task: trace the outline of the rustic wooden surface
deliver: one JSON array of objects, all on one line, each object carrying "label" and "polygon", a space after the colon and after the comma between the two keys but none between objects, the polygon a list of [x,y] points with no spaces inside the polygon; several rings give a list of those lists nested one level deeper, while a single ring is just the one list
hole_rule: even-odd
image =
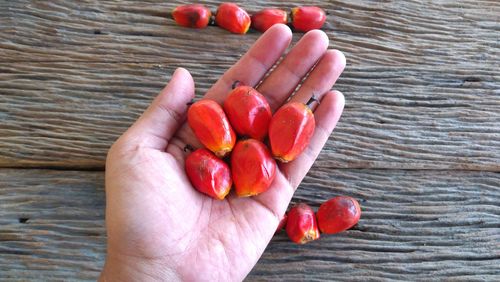
[{"label": "rustic wooden surface", "polygon": [[[393,1],[237,1],[250,11],[272,6],[285,8],[303,4],[320,5],[330,13],[325,29],[331,40],[330,46],[346,53],[348,65],[336,87],[346,95],[346,109],[337,129],[293,200],[307,202],[316,207],[325,199],[338,194],[352,195],[362,201],[363,216],[358,226],[345,234],[329,237],[305,246],[294,246],[281,234],[275,238],[247,280],[412,280],[435,279],[500,281],[500,68],[500,2],[493,1]],[[203,94],[218,77],[243,54],[259,35],[256,31],[240,37],[214,27],[199,31],[177,27],[167,16],[174,6],[188,1],[55,1],[0,1],[0,280],[94,280],[103,264],[105,246],[103,176],[105,154],[110,145],[140,114],[178,66],[189,68],[195,78],[198,96]],[[200,1],[214,8],[219,1]]]},{"label": "rustic wooden surface", "polygon": [[[354,229],[340,235],[326,236],[320,240],[303,246],[293,245],[283,233],[275,237],[259,263],[250,275],[249,280],[270,280],[281,279],[285,281],[322,279],[347,280],[358,278],[363,280],[389,278],[409,280],[429,278],[456,279],[498,279],[499,244],[500,236],[499,173],[487,172],[391,170],[353,169],[340,169],[328,171],[315,166],[298,191],[294,200],[309,203],[317,209],[319,203],[334,195],[350,195],[360,200],[363,208],[363,217]],[[0,197],[2,201],[0,212],[0,223],[3,227],[0,236],[0,266],[2,278],[21,278],[32,279],[43,277],[54,279],[74,278],[83,279],[94,279],[103,262],[105,249],[103,172],[92,172],[25,169],[2,169],[0,173]]]}]

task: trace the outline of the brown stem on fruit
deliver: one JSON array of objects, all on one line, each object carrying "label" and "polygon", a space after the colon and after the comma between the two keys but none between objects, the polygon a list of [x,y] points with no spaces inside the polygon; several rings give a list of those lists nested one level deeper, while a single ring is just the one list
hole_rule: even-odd
[{"label": "brown stem on fruit", "polygon": [[191,101],[185,104],[188,106],[190,106],[194,104],[195,102],[194,98],[193,100],[192,98]]},{"label": "brown stem on fruit", "polygon": [[215,14],[212,14],[212,16],[210,18],[208,25],[211,26],[216,26],[215,18]]},{"label": "brown stem on fruit", "polygon": [[235,81],[234,81],[231,87],[233,89],[237,88],[237,87],[245,85],[241,82],[242,81],[237,80]]},{"label": "brown stem on fruit", "polygon": [[311,106],[314,102],[318,102],[316,103],[320,104],[320,101],[319,101],[314,94],[308,101],[306,104],[310,109],[311,107]]},{"label": "brown stem on fruit", "polygon": [[189,152],[187,151],[192,152],[196,149],[192,146],[193,145],[188,144],[187,143],[183,149],[184,152]]},{"label": "brown stem on fruit", "polygon": [[293,14],[291,11],[288,15],[287,19],[287,23],[286,24],[292,31],[293,32],[294,30],[292,22],[293,22]]}]

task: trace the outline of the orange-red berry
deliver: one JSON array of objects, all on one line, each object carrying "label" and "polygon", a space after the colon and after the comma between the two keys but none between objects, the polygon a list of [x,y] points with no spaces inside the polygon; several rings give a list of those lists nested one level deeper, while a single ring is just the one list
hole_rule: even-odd
[{"label": "orange-red berry", "polygon": [[273,156],[282,162],[288,162],[293,160],[298,157],[299,154],[303,152],[308,145],[315,129],[315,121],[314,116],[310,108],[305,104],[297,102],[290,102],[281,107],[272,117],[269,128],[269,139]]},{"label": "orange-red berry", "polygon": [[329,200],[321,205],[316,215],[321,233],[332,234],[338,233],[348,229],[355,225],[358,222],[361,215],[361,210],[358,202],[354,198],[346,196],[339,196]]},{"label": "orange-red berry", "polygon": [[228,96],[225,101],[223,107],[233,128],[239,135],[253,138],[261,141],[267,136],[269,125],[272,115],[271,109],[265,97],[252,87],[246,86],[238,86]]},{"label": "orange-red berry", "polygon": [[199,191],[214,198],[221,200],[228,194],[231,188],[232,184],[231,172],[229,166],[222,160],[218,158],[211,152],[205,149],[198,149],[186,157],[185,166],[186,172],[193,186]]},{"label": "orange-red berry", "polygon": [[210,100],[200,100],[189,107],[188,112],[188,123],[196,136],[203,145],[219,157],[223,157],[232,150],[236,142],[236,136],[221,106],[217,102]]},{"label": "orange-red berry", "polygon": [[231,155],[231,166],[232,176],[235,188],[236,194],[241,197],[252,196],[259,194],[268,190],[274,180],[276,173],[276,163],[269,152],[266,146],[260,141],[253,139],[244,140],[238,141]]},{"label": "orange-red berry", "polygon": [[209,23],[211,15],[211,11],[203,5],[199,4],[190,4],[186,5],[177,6],[172,12],[172,16],[178,25],[186,27],[197,28],[205,28]]},{"label": "orange-red berry", "polygon": [[275,24],[287,24],[288,18],[287,12],[283,10],[279,9],[268,8],[260,11],[258,13],[251,15],[251,27],[259,31],[264,32]]},{"label": "orange-red berry", "polygon": [[295,30],[305,32],[315,29],[320,29],[323,25],[326,20],[326,14],[324,10],[318,7],[312,6],[304,6],[302,7],[297,7],[292,9],[292,13],[291,17],[292,21],[292,25]]},{"label": "orange-red berry", "polygon": [[288,213],[288,217],[286,225],[286,230],[287,234],[292,241],[298,244],[302,244],[318,239],[320,236],[316,219],[314,212],[311,207],[304,203],[300,203],[291,208]]},{"label": "orange-red berry", "polygon": [[247,12],[243,9],[237,5],[233,3],[222,3],[218,8],[215,18],[215,21],[218,26],[227,30],[233,33],[240,34],[245,34],[248,30],[251,23],[251,19]]}]

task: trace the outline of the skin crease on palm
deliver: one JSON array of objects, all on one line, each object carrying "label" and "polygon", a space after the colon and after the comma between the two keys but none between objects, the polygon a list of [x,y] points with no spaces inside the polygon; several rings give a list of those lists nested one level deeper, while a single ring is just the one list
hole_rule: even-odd
[{"label": "skin crease on palm", "polygon": [[[309,146],[296,160],[286,164],[279,164],[276,177],[269,190],[255,197],[239,198],[232,193],[222,201],[213,199],[198,192],[191,185],[184,170],[184,161],[187,155],[183,150],[186,144],[201,147],[186,123],[187,104],[194,96],[194,82],[188,71],[181,68],[176,70],[170,81],[139,119],[116,141],[109,151],[106,163],[106,223],[108,238],[106,263],[100,277],[100,281],[242,281],[255,265],[273,236],[281,217],[286,210],[295,190],[312,165],[339,119],[344,105],[344,97],[340,92],[330,90],[345,67],[345,56],[338,50],[328,50],[329,41],[324,32],[316,30],[307,33],[285,54],[293,36],[286,25],[275,25],[258,39],[252,48],[214,84],[204,97],[222,103],[236,80],[251,86],[258,85],[258,89],[268,100],[274,111],[287,100],[301,81],[302,85],[290,100],[306,102],[313,94],[322,102],[314,107],[316,129]],[[283,60],[265,79],[261,81],[281,56],[285,56]]]}]

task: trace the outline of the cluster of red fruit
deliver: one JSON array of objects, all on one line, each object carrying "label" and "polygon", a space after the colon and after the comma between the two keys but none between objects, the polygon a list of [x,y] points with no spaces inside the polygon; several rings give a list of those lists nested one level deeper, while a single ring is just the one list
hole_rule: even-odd
[{"label": "cluster of red fruit", "polygon": [[338,196],[323,203],[319,208],[316,215],[311,207],[304,203],[298,204],[292,207],[282,219],[276,231],[277,232],[284,228],[289,238],[295,243],[302,244],[318,239],[320,236],[320,232],[326,234],[334,234],[342,232],[354,226],[359,220],[361,214],[361,210],[359,204],[354,198],[346,196]]},{"label": "cluster of red fruit", "polygon": [[[188,110],[188,123],[198,139],[207,149],[199,149],[193,152],[187,157],[185,165],[186,172],[192,184],[197,190],[210,196],[222,200],[227,195],[234,184],[236,194],[241,197],[252,196],[265,192],[269,188],[275,177],[276,171],[276,161],[287,162],[294,160],[308,145],[313,134],[315,126],[314,116],[308,105],[297,102],[289,102],[272,114],[270,106],[264,96],[252,87],[246,86],[238,86],[230,92],[222,107],[217,102],[207,99],[198,101],[190,106]],[[229,165],[222,159],[230,153]],[[263,143],[267,136],[271,150]],[[236,134],[241,137],[238,141]]]},{"label": "cluster of red fruit", "polygon": [[[244,9],[233,3],[222,3],[218,8],[214,19],[212,19],[212,13],[208,8],[200,4],[191,4],[179,6],[174,9],[172,16],[177,23],[182,26],[194,28],[205,28],[208,24],[213,23],[233,33],[241,34],[245,34],[250,27],[262,32],[265,31],[275,24],[289,24],[288,14],[285,10],[270,8],[262,10],[250,16]],[[290,18],[291,25],[295,30],[305,32],[315,29],[320,29],[323,25],[326,19],[326,14],[324,10],[318,7],[312,6],[304,6],[291,9]]]},{"label": "cluster of red fruit", "polygon": [[[231,91],[222,106],[212,100],[206,99],[193,103],[188,110],[188,123],[196,136],[205,148],[197,149],[186,158],[185,170],[193,186],[199,191],[216,199],[223,200],[230,191],[233,185],[237,196],[242,197],[254,196],[268,190],[275,178],[277,165],[275,159],[283,163],[289,162],[297,158],[309,144],[315,128],[315,119],[309,105],[316,100],[313,98],[306,104],[298,102],[287,102],[273,114],[265,97],[252,87],[246,86],[238,86]],[[307,204],[300,204],[293,207],[281,221],[277,231],[286,226],[287,233],[292,241],[302,244],[319,238],[320,232],[330,234],[341,232],[355,225],[359,219],[361,211],[358,202],[350,197],[340,196],[324,202],[316,214]]]}]

